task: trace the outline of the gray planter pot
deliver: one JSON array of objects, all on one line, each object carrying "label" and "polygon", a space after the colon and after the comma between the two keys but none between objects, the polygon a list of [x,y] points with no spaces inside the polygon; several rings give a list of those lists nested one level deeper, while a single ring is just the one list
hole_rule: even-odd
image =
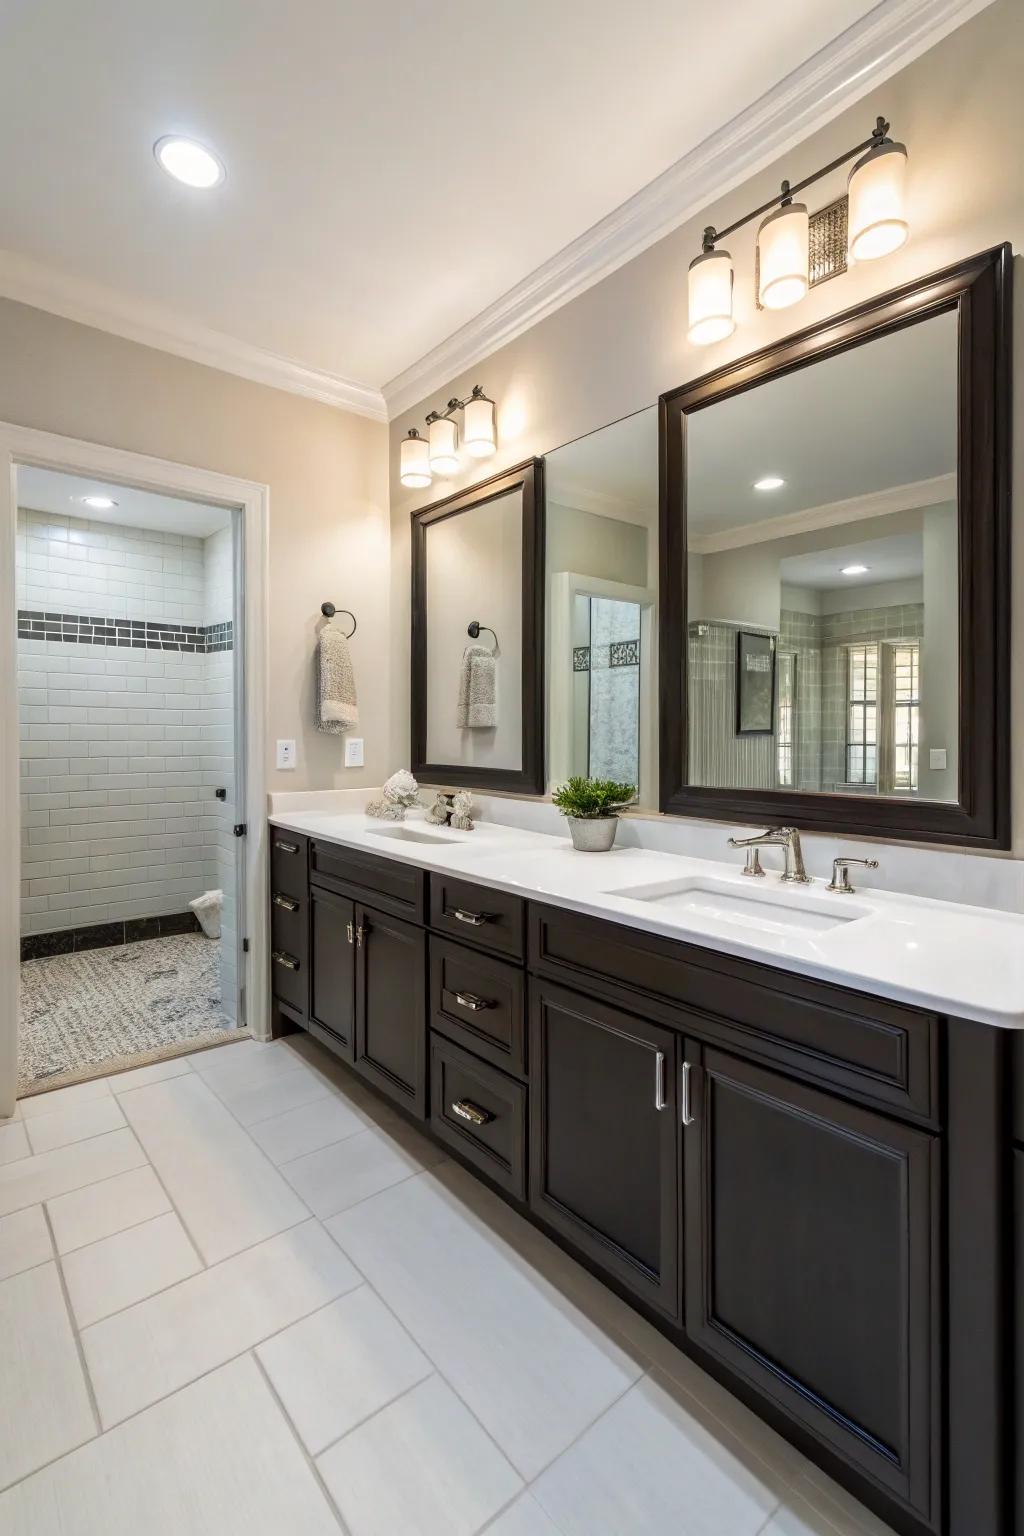
[{"label": "gray planter pot", "polygon": [[615,840],[617,828],[617,817],[611,816],[605,817],[583,818],[566,816],[574,848],[578,851],[602,852],[611,850]]}]

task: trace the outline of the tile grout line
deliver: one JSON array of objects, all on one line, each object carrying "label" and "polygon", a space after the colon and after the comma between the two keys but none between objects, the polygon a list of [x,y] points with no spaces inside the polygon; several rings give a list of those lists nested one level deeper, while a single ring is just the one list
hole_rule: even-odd
[{"label": "tile grout line", "polygon": [[320,1488],[332,1513],[337,1521],[344,1536],[351,1536],[350,1529],[335,1501],[316,1463],[316,1459],[307,1449],[257,1352],[254,1346],[249,1352],[274,1402],[282,1415],[286,1427],[296,1444],[316,1483]]},{"label": "tile grout line", "polygon": [[[111,1134],[128,1126],[128,1123],[122,1112],[122,1123],[102,1130],[92,1132],[88,1134],[60,1144],[37,1151],[33,1145],[32,1156],[42,1156],[49,1152],[57,1152],[95,1140],[101,1136]],[[26,1133],[31,1146],[31,1134],[26,1129]],[[49,1116],[34,1117],[45,1121]],[[26,1123],[26,1128],[31,1122],[31,1120]]]},{"label": "tile grout line", "polygon": [[55,1266],[61,1290],[69,1326],[71,1330],[82,1376],[95,1426],[94,1439],[103,1433],[103,1427],[93,1383],[88,1368],[83,1346],[63,1268],[62,1258],[58,1251],[47,1204],[43,1201],[42,1208],[48,1233],[53,1249]]}]

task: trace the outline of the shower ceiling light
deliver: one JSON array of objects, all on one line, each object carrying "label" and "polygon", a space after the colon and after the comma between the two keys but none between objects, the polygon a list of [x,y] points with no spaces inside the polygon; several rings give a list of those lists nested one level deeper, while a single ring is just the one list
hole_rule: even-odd
[{"label": "shower ceiling light", "polygon": [[753,483],[753,488],[758,491],[772,491],[780,488],[784,486],[786,482],[783,478],[776,475],[766,475]]},{"label": "shower ceiling light", "polygon": [[226,173],[224,165],[214,153],[196,141],[176,135],[165,135],[154,144],[154,155],[161,168],[174,179],[190,187],[204,190],[213,188],[225,180]]},{"label": "shower ceiling light", "polygon": [[105,495],[87,495],[80,498],[82,504],[94,510],[107,510],[112,509],[118,506],[117,501]]},{"label": "shower ceiling light", "polygon": [[840,574],[849,577],[856,576],[868,573],[869,569],[866,565],[860,564],[851,564],[840,569]]}]

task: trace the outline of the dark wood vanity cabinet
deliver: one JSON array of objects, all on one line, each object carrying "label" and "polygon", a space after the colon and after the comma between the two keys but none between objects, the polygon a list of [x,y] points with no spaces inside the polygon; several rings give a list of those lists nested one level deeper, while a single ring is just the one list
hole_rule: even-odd
[{"label": "dark wood vanity cabinet", "polygon": [[351,937],[354,932],[356,905],[353,900],[313,885],[310,889],[309,902],[310,920],[309,1019],[312,1032],[325,1031],[329,1037],[327,1042],[351,1063],[355,1057],[355,951]]},{"label": "dark wood vanity cabinet", "polygon": [[426,1117],[426,1070],[427,1026],[426,1002],[427,940],[422,928],[356,904],[356,951],[355,1066],[357,1071],[420,1118]]}]

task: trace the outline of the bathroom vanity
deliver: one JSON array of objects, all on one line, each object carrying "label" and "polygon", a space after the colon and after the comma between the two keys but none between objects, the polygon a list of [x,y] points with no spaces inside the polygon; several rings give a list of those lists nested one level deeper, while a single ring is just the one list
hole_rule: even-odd
[{"label": "bathroom vanity", "polygon": [[598,860],[572,853],[561,840],[484,824],[473,834],[297,812],[271,825],[273,985],[278,1024],[306,1029],[651,1320],[658,1328],[901,1532],[1007,1533],[1012,1332],[1009,1226],[1011,1160],[1024,1187],[1024,1095],[1009,1110],[1015,1016],[1003,1009],[1020,990],[1019,919],[882,895],[829,896],[821,882],[799,889],[743,880],[738,869],[627,848]]}]

